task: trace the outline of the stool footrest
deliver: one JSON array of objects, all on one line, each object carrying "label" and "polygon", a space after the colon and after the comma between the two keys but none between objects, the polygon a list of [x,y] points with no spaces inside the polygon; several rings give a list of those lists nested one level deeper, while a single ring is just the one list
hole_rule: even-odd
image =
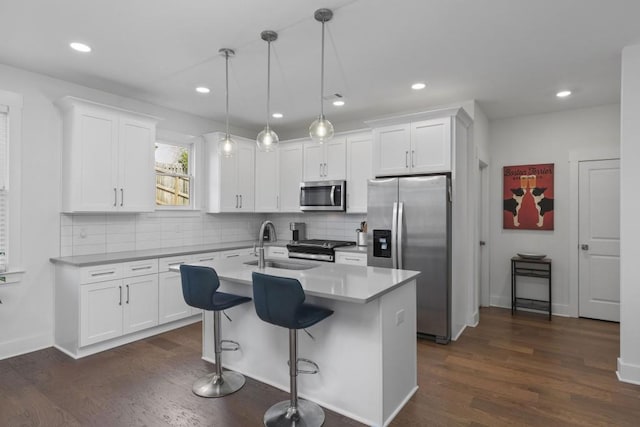
[{"label": "stool footrest", "polygon": [[[302,358],[298,358],[296,367],[297,369],[297,373],[302,374],[315,374],[319,373],[319,366],[313,361],[308,359]],[[312,369],[300,369],[299,366],[301,363],[311,365]],[[289,366],[289,361],[287,361],[287,365]]]},{"label": "stool footrest", "polygon": [[[240,345],[238,342],[230,340],[221,340],[220,342],[222,351],[237,351],[240,349]],[[224,345],[226,344],[227,346]]]}]

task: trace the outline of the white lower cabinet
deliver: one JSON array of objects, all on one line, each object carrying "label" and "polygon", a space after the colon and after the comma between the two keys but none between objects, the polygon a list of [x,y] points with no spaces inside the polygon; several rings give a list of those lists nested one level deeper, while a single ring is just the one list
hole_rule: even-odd
[{"label": "white lower cabinet", "polygon": [[152,274],[119,280],[113,280],[82,285],[80,292],[80,346],[86,346],[158,325],[158,274]]},{"label": "white lower cabinet", "polygon": [[159,323],[162,324],[192,316],[192,307],[186,304],[183,296],[181,278],[180,273],[174,272],[163,272],[159,274]]},{"label": "white lower cabinet", "polygon": [[336,251],[335,260],[336,264],[344,264],[362,266],[367,266],[367,254],[362,253],[344,252]]}]

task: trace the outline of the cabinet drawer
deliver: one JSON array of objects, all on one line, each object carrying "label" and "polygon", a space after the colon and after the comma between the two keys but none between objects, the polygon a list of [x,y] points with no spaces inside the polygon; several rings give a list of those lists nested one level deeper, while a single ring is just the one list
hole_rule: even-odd
[{"label": "cabinet drawer", "polygon": [[354,253],[340,252],[336,252],[336,263],[363,266],[367,266],[367,255],[365,254]]},{"label": "cabinet drawer", "polygon": [[123,274],[123,268],[122,264],[105,264],[101,265],[81,268],[80,273],[80,283],[84,284],[100,282],[109,280],[120,279]]},{"label": "cabinet drawer", "polygon": [[288,252],[287,248],[274,246],[269,246],[271,247],[267,247],[267,251],[266,256],[269,258],[288,258]]},{"label": "cabinet drawer", "polygon": [[245,249],[240,249],[222,252],[222,258],[226,259],[229,258],[233,258],[248,255],[252,255],[253,253],[253,248],[243,248]]},{"label": "cabinet drawer", "polygon": [[178,265],[191,262],[193,261],[193,255],[183,255],[181,256],[167,257],[159,259],[159,272],[168,272],[170,267],[174,265]]},{"label": "cabinet drawer", "polygon": [[206,262],[215,261],[213,260],[219,259],[220,253],[218,252],[208,252],[210,253],[205,253],[197,254],[192,256],[192,262]]},{"label": "cabinet drawer", "polygon": [[153,274],[158,272],[158,259],[149,259],[145,260],[142,260],[127,262],[123,264],[123,270],[124,277],[132,277],[144,275],[149,274]]}]

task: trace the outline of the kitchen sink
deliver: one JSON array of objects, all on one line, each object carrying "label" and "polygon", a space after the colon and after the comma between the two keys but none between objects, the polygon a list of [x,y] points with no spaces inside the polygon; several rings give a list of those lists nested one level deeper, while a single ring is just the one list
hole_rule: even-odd
[{"label": "kitchen sink", "polygon": [[[294,262],[290,262],[275,260],[265,260],[265,267],[293,270],[305,270],[313,268],[319,266],[315,264],[298,263]],[[243,263],[246,265],[257,266],[258,264],[258,259],[253,261]]]}]

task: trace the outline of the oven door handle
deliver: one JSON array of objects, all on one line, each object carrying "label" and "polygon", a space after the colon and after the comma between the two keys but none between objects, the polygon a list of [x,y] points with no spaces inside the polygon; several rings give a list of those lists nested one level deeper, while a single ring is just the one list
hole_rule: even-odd
[{"label": "oven door handle", "polygon": [[337,186],[333,185],[331,186],[330,199],[331,206],[336,206],[335,199],[335,193],[336,187]]}]

